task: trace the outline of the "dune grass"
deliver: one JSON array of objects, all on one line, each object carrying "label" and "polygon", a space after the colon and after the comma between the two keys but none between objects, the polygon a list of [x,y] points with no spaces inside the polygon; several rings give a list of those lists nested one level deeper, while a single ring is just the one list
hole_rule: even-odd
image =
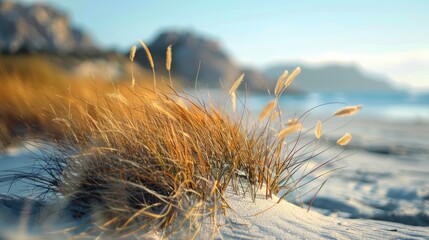
[{"label": "dune grass", "polygon": [[[108,236],[114,238],[127,238],[156,232],[164,237],[193,239],[201,234],[201,229],[209,227],[211,237],[218,237],[218,216],[229,212],[225,191],[229,188],[239,195],[250,195],[254,200],[258,189],[265,189],[266,198],[281,193],[280,200],[305,184],[304,180],[309,174],[319,170],[334,159],[317,165],[296,177],[296,173],[307,167],[307,163],[318,154],[309,146],[322,136],[321,123],[316,126],[315,137],[303,136],[315,128],[303,129],[302,118],[286,122],[281,117],[278,101],[284,90],[301,71],[298,67],[288,76],[287,71],[279,78],[273,98],[258,117],[254,118],[234,92],[246,77],[241,75],[228,92],[231,103],[230,107],[222,109],[177,89],[160,87],[153,71],[153,85],[136,84],[134,77],[128,85],[120,86],[91,85],[86,82],[76,82],[65,91],[50,87],[35,88],[20,81],[6,82],[2,98],[5,103],[16,104],[2,115],[3,128],[20,119],[25,123],[37,124],[56,151],[46,154],[41,163],[29,173],[15,173],[2,176],[2,180],[30,180],[34,187],[42,189],[40,197],[49,198],[54,197],[66,200],[77,218],[91,218],[91,227],[85,226],[77,237],[97,236]],[[47,96],[42,101],[40,95]],[[13,97],[8,91],[16,93]],[[129,58],[135,58],[132,52]]]},{"label": "dune grass", "polygon": [[[61,132],[61,130],[52,123],[56,111],[70,110],[67,114],[75,115],[75,119],[79,113],[77,105],[96,102],[100,95],[108,95],[113,98],[118,96],[119,91],[129,93],[129,82],[119,81],[118,79],[110,80],[100,77],[95,77],[73,74],[60,66],[69,62],[78,61],[72,58],[67,58],[63,60],[59,60],[54,56],[50,57],[42,54],[33,54],[31,55],[0,55],[0,80],[1,84],[0,93],[0,150],[5,147],[14,142],[19,138],[25,137],[31,134],[36,134]],[[134,68],[138,74],[132,74],[139,77],[144,76],[146,73]],[[142,86],[148,85],[143,81],[138,83]],[[124,73],[123,77],[127,77],[128,73]],[[129,66],[125,66],[127,70]]]}]

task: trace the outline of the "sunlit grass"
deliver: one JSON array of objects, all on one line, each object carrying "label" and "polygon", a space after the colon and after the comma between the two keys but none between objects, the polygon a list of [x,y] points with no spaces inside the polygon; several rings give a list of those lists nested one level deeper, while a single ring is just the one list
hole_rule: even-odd
[{"label": "sunlit grass", "polygon": [[[280,200],[306,183],[305,178],[336,158],[330,159],[297,175],[317,153],[311,144],[322,136],[320,122],[315,130],[316,138],[304,136],[309,130],[303,128],[303,116],[288,122],[281,118],[281,109],[278,103],[280,96],[300,72],[300,68],[296,68],[291,75],[282,74],[274,90],[275,95],[256,119],[237,96],[236,89],[245,79],[244,75],[240,76],[227,92],[232,104],[223,109],[211,102],[203,101],[181,90],[172,88],[172,82],[167,86],[161,87],[153,71],[153,84],[137,84],[133,76],[130,82],[119,86],[85,81],[77,81],[55,88],[49,85],[34,86],[17,78],[6,81],[0,97],[3,104],[1,124],[4,138],[10,137],[15,122],[21,122],[43,134],[45,139],[57,151],[45,155],[41,164],[34,167],[35,172],[3,175],[2,180],[28,180],[43,193],[38,197],[49,200],[54,196],[67,202],[77,218],[90,218],[89,226],[84,226],[78,236],[108,236],[112,238],[127,238],[131,236],[157,233],[164,237],[181,238],[196,238],[205,224],[209,223],[212,238],[218,236],[218,214],[228,214],[228,200],[224,194],[229,187],[238,195],[250,195],[254,200],[259,189],[265,189],[265,198],[281,193]],[[134,47],[129,58],[134,59]],[[150,52],[146,46],[145,50],[150,59]]]}]

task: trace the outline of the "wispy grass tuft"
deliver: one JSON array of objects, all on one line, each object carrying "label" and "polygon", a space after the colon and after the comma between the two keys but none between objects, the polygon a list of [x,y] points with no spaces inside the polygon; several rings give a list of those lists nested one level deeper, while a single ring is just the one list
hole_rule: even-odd
[{"label": "wispy grass tuft", "polygon": [[[70,92],[58,96],[62,101],[57,105],[53,105],[45,118],[57,130],[53,132],[46,130],[55,152],[44,156],[42,165],[35,166],[36,172],[2,175],[1,181],[27,180],[42,191],[41,196],[55,196],[66,201],[76,218],[89,219],[89,225],[82,227],[81,236],[99,236],[125,239],[155,232],[164,238],[181,238],[192,239],[200,235],[207,221],[215,239],[220,225],[217,218],[228,213],[228,200],[225,194],[228,188],[240,195],[250,195],[255,201],[258,189],[265,189],[265,198],[281,193],[280,199],[307,184],[306,177],[329,163],[331,159],[297,175],[300,170],[306,170],[308,161],[318,155],[313,147],[314,135],[309,140],[304,127],[303,115],[284,124],[279,103],[280,95],[300,72],[299,66],[287,77],[287,71],[280,77],[275,90],[275,99],[268,103],[256,121],[244,112],[249,112],[244,103],[242,112],[238,112],[236,91],[244,79],[244,73],[237,79],[228,92],[233,111],[216,107],[214,103],[204,101],[177,89],[170,91],[156,87],[155,71],[150,52],[146,45],[141,41],[153,70],[155,88],[139,85],[132,79],[132,89],[115,87],[106,91],[95,87],[90,98],[75,96]],[[347,144],[352,137],[348,135],[337,141],[341,145]],[[320,121],[315,128],[316,138],[320,138],[321,126]],[[131,48],[130,61],[134,60],[135,48]],[[166,62],[166,68],[170,72],[171,60]],[[166,55],[171,57],[171,46]],[[299,133],[293,137],[288,137],[293,133]]]}]

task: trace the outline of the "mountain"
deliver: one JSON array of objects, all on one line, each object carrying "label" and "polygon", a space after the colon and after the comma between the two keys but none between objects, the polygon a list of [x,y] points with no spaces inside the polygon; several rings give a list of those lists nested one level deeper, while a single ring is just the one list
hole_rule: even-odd
[{"label": "mountain", "polygon": [[42,51],[54,53],[87,52],[92,52],[97,50],[90,37],[86,34],[70,25],[68,18],[65,14],[51,7],[42,4],[28,5],[24,5],[10,1],[0,1],[0,51],[5,53],[28,52]]},{"label": "mountain", "polygon": [[[221,86],[227,89],[241,73],[245,73],[245,84],[242,84],[241,89],[246,88],[253,92],[265,92],[268,90],[272,91],[279,76],[286,70],[293,71],[296,66],[300,66],[302,70],[296,81],[286,90],[290,92],[350,91],[389,91],[394,89],[389,83],[389,79],[372,75],[353,65],[348,66],[336,64],[321,66],[315,66],[295,64],[287,64],[271,66],[264,71],[252,68],[241,67],[230,57],[225,53],[220,44],[213,40],[198,35],[194,33],[186,32],[167,31],[160,34],[148,45],[154,60],[156,72],[161,74],[167,76],[165,68],[166,54],[166,50],[169,45],[172,45],[172,53],[173,57],[172,66],[172,72],[175,77],[180,79],[188,86],[194,86],[198,74],[198,83],[200,87],[217,87]],[[141,47],[137,50],[136,61],[146,68],[150,67],[146,54]]]},{"label": "mountain", "polygon": [[[241,85],[242,90],[246,86],[253,91],[265,91],[270,88],[275,87],[273,83],[267,80],[266,76],[260,71],[253,69],[247,69],[240,66],[230,57],[225,52],[219,43],[214,40],[203,37],[193,33],[187,32],[167,31],[158,35],[153,42],[148,45],[154,60],[156,71],[166,75],[165,68],[166,50],[169,45],[172,45],[172,53],[173,57],[172,66],[172,72],[176,77],[180,79],[188,86],[194,86],[197,77],[199,87],[221,87],[227,88],[243,73],[245,73],[245,84]],[[136,56],[136,61],[146,68],[150,67],[147,57],[142,48],[138,48]]]},{"label": "mountain", "polygon": [[[96,47],[89,35],[71,26],[67,15],[52,7],[42,4],[24,5],[10,1],[0,1],[0,53],[0,69],[10,73],[17,73],[28,78],[51,78],[69,76],[76,78],[91,78],[104,79],[110,81],[118,81],[122,80],[131,81],[131,71],[130,60],[119,53],[100,50]],[[149,79],[147,71],[135,65],[133,69],[135,77],[144,76],[144,79]]]},{"label": "mountain", "polygon": [[315,66],[295,64],[278,64],[278,65],[267,68],[264,72],[267,77],[272,81],[276,81],[278,76],[285,70],[289,70],[290,73],[296,66],[301,66],[301,72],[293,84],[293,86],[300,90],[308,92],[316,92],[355,91],[353,92],[362,91],[391,91],[396,89],[393,86],[389,84],[390,80],[384,77],[372,75],[353,65],[344,66],[346,65],[333,64],[321,66]]},{"label": "mountain", "polygon": [[[67,15],[49,6],[41,4],[24,5],[10,1],[0,1],[0,52],[10,54],[40,52],[55,55],[61,55],[62,59],[55,62],[70,72],[85,75],[103,76],[104,78],[121,79],[128,75],[127,64],[124,64],[125,58],[121,59],[104,53],[95,46],[89,35],[71,26]],[[228,55],[219,43],[212,39],[191,32],[167,31],[160,34],[149,45],[155,64],[156,71],[159,76],[168,76],[165,69],[166,49],[171,43],[173,52],[172,72],[175,79],[183,80],[185,86],[193,87],[197,78],[199,87],[222,87],[227,89],[241,74],[245,72],[245,82],[241,85],[241,89],[246,88],[253,92],[259,91],[261,92],[272,91],[279,75],[286,69],[292,71],[297,64],[272,66],[264,72],[254,68],[242,67]],[[300,90],[311,91],[350,91],[389,90],[393,89],[386,79],[371,75],[354,66],[331,65],[320,67],[315,67],[303,65],[301,74],[288,91]],[[149,68],[147,57],[142,48],[139,48],[134,62],[140,63],[144,68]]]}]

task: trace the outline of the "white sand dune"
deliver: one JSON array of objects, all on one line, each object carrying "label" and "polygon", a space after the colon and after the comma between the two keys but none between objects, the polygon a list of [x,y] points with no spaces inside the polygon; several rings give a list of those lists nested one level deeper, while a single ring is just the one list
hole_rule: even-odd
[{"label": "white sand dune", "polygon": [[[331,175],[328,181],[321,190],[313,204],[313,209],[328,215],[336,215],[349,218],[361,218],[396,222],[418,226],[429,226],[429,144],[427,140],[429,135],[429,123],[423,123],[403,122],[399,123],[371,120],[355,120],[347,128],[354,136],[352,142],[347,146],[344,155],[349,155],[348,157],[331,165],[327,166],[327,169],[346,167]],[[308,198],[304,201],[309,202]]]},{"label": "white sand dune", "polygon": [[[429,239],[429,228],[412,226],[389,222],[360,219],[348,219],[325,216],[319,213],[301,208],[284,201],[277,202],[279,198],[266,199],[261,191],[257,196],[256,202],[252,202],[251,197],[244,197],[228,192],[227,197],[231,209],[220,221],[226,223],[220,229],[220,234],[216,238],[233,239]],[[62,239],[67,238],[61,232],[68,226],[67,221],[72,219],[65,216],[57,216],[56,220],[48,219],[44,222],[36,217],[25,219],[24,226],[20,214],[24,205],[21,201],[11,202],[12,201],[0,201],[0,239]],[[213,233],[205,231],[199,239],[204,239]],[[42,212],[41,208],[36,208]]]},{"label": "white sand dune", "polygon": [[243,198],[233,194],[229,194],[228,198],[230,206],[234,211],[229,214],[228,221],[229,223],[221,229],[223,237],[227,239],[331,239],[429,239],[429,228],[405,225],[397,223],[362,219],[348,219],[325,216],[313,211],[307,212],[307,210],[291,204],[285,201],[281,201],[277,204],[278,198],[274,197],[271,199],[266,200],[263,194],[259,194],[255,203],[252,202],[250,198]]}]

